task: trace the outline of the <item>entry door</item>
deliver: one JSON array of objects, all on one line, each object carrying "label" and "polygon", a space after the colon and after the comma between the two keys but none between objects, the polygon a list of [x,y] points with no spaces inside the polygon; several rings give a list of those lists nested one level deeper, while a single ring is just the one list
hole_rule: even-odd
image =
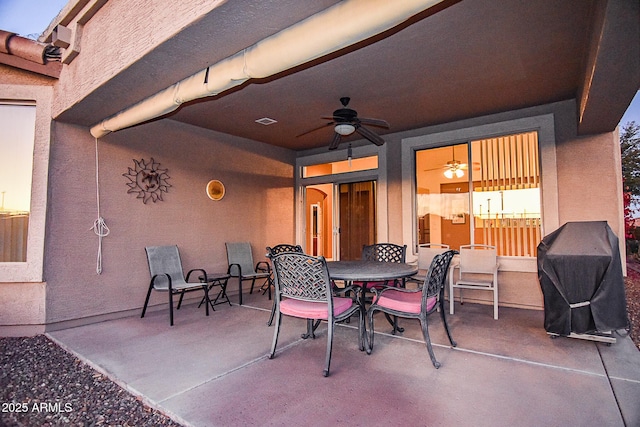
[{"label": "entry door", "polygon": [[356,260],[361,258],[362,249],[364,245],[374,244],[376,239],[376,181],[364,181],[366,182],[345,183],[339,184],[338,193],[339,193],[340,255],[340,260]]}]

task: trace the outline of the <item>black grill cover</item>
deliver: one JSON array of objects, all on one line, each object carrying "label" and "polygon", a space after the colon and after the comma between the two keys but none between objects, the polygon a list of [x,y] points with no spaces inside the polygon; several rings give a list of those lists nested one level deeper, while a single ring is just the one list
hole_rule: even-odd
[{"label": "black grill cover", "polygon": [[617,236],[612,231],[605,221],[595,222],[569,222],[544,238],[539,245],[537,259],[539,281],[543,292],[545,317],[544,325],[547,332],[563,335],[607,332],[628,327],[629,321],[627,315],[624,282]]}]

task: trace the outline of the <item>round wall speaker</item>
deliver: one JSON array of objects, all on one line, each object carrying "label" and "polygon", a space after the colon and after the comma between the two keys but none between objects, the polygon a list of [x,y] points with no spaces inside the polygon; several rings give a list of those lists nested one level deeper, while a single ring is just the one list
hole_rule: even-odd
[{"label": "round wall speaker", "polygon": [[206,189],[206,193],[210,199],[216,201],[220,200],[224,197],[225,193],[225,189],[224,185],[221,181],[217,180],[212,180],[207,183]]}]

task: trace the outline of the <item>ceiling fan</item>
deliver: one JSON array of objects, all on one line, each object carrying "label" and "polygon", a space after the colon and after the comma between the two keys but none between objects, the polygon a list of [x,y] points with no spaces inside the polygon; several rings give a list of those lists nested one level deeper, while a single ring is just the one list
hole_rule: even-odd
[{"label": "ceiling fan", "polygon": [[340,101],[343,107],[334,111],[332,116],[324,116],[323,119],[329,119],[331,121],[322,126],[303,133],[297,136],[299,137],[323,128],[334,125],[334,136],[329,146],[329,150],[333,150],[337,148],[341,141],[342,137],[348,136],[356,132],[376,145],[383,145],[385,141],[380,136],[362,125],[374,126],[388,129],[390,126],[385,120],[368,118],[359,118],[356,111],[347,107],[350,97],[341,97]]}]

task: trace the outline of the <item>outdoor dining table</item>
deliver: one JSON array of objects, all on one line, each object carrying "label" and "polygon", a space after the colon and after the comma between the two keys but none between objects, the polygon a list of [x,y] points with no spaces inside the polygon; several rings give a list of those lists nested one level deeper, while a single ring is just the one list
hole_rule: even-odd
[{"label": "outdoor dining table", "polygon": [[334,280],[342,280],[350,282],[356,281],[363,282],[370,282],[391,281],[397,279],[404,279],[415,275],[418,271],[418,266],[405,263],[354,260],[352,261],[331,261],[327,263],[330,278]]},{"label": "outdoor dining table", "polygon": [[[414,275],[418,272],[418,266],[406,263],[386,262],[363,260],[355,260],[351,261],[331,261],[327,263],[330,278],[333,280],[342,280],[346,283],[358,282],[380,282],[393,281],[397,279],[405,279]],[[365,301],[366,283],[364,284],[360,297],[363,308]],[[387,318],[395,330],[401,332],[404,330],[397,326],[397,322]]]}]

